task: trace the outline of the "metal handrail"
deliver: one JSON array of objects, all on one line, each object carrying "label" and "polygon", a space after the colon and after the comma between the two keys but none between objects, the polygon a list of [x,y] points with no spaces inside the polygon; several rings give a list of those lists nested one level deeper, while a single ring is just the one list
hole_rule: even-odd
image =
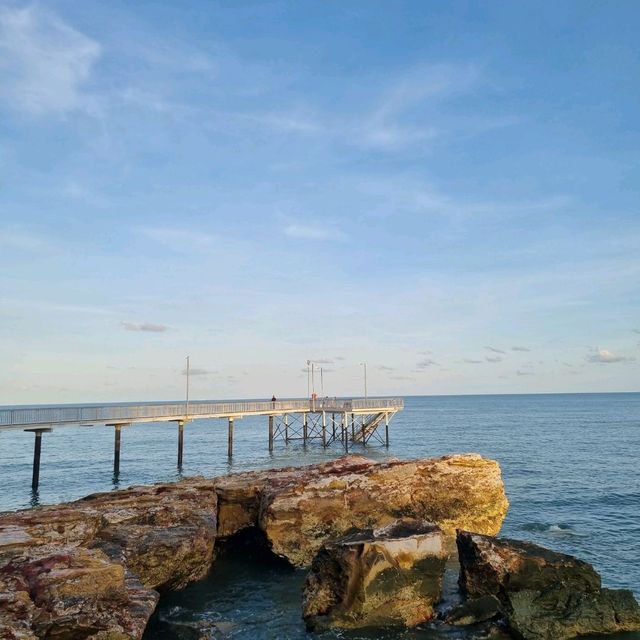
[{"label": "metal handrail", "polygon": [[378,411],[390,410],[395,411],[401,410],[405,404],[401,398],[361,399],[317,398],[319,399],[246,402],[226,402],[190,401],[187,416],[185,403],[72,406],[13,408],[0,409],[0,429],[42,425],[52,426],[68,424],[125,422],[129,421],[152,420],[190,419],[219,416],[238,416],[252,414],[265,414],[283,412],[315,412],[320,411],[349,412],[370,409]]}]

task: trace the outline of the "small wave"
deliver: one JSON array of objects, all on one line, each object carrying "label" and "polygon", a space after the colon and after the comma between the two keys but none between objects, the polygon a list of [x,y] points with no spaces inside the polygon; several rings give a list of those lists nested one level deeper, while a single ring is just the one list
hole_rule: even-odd
[{"label": "small wave", "polygon": [[551,524],[547,523],[527,523],[521,526],[521,530],[538,533],[545,533],[558,536],[579,536],[582,535],[575,531],[571,525],[564,523],[555,523]]}]

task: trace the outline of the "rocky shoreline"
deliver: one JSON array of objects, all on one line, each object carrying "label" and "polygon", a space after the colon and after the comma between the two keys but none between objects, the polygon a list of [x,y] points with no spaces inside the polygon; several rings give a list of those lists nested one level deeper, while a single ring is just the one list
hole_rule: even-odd
[{"label": "rocky shoreline", "polygon": [[[498,464],[473,453],[434,459],[378,462],[350,455],[324,464],[234,474],[213,479],[197,478],[94,495],[75,502],[0,515],[0,639],[5,640],[140,640],[162,594],[180,590],[214,571],[218,548],[231,549],[233,540],[260,547],[294,567],[310,567],[301,609],[309,629],[397,626],[410,627],[438,618],[446,625],[481,625],[493,637],[517,637],[529,640],[558,640],[589,632],[603,633],[640,629],[640,609],[630,592],[602,589],[599,577],[588,563],[526,543],[495,538],[509,509]],[[456,555],[456,543],[460,562],[460,587],[465,601],[447,612],[438,609],[445,566],[451,554]]]},{"label": "rocky shoreline", "polygon": [[162,592],[180,589],[206,575],[214,562],[216,544],[248,528],[254,528],[273,552],[296,566],[308,566],[323,543],[356,528],[383,527],[402,517],[420,518],[438,524],[451,540],[457,527],[494,535],[499,530],[508,508],[498,463],[472,454],[424,460],[375,462],[358,456],[347,456],[324,464],[236,474],[212,479],[197,478],[94,495],[75,502],[0,515],[0,625],[3,640],[33,640],[37,638],[115,640],[139,640]]}]

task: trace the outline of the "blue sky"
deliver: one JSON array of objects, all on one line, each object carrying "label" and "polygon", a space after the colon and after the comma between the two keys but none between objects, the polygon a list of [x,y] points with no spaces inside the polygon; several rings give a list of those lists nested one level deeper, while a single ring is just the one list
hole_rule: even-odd
[{"label": "blue sky", "polygon": [[635,2],[264,2],[57,1],[27,3],[0,2],[0,403],[173,399],[184,394],[183,356],[191,355],[193,396],[203,398],[293,396],[306,394],[305,360],[312,358],[324,368],[325,394],[361,394],[363,361],[368,362],[369,394],[489,393],[638,390],[640,386],[640,45],[640,5]]}]

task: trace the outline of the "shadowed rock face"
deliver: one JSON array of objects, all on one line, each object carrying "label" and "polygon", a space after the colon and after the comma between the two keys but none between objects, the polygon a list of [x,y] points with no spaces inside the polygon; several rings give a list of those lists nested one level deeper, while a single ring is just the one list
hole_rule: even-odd
[{"label": "shadowed rock face", "polygon": [[557,553],[530,543],[496,538],[459,531],[457,541],[461,567],[460,584],[463,591],[472,599],[492,595],[498,598],[502,615],[516,635],[527,640],[563,640],[584,634],[609,633],[640,630],[640,607],[630,591],[602,589],[600,577],[590,564],[568,555]]},{"label": "shadowed rock face", "polygon": [[436,526],[423,520],[403,519],[377,530],[360,530],[323,545],[313,561],[305,586],[303,598],[303,616],[309,629],[320,629],[332,627],[347,628],[396,625],[411,627],[434,617],[433,605],[440,599],[442,579],[448,555],[441,530]]},{"label": "shadowed rock face", "polygon": [[170,484],[161,484],[93,495],[77,502],[0,515],[0,628],[8,639],[48,637],[58,640],[120,640],[139,639],[161,591],[181,588],[205,575],[213,562],[216,537],[224,539],[252,526],[262,531],[272,551],[296,566],[308,565],[322,544],[355,528],[380,528],[404,516],[423,518],[438,523],[446,534],[453,534],[456,527],[496,534],[506,513],[507,503],[498,465],[475,454],[430,460],[377,462],[351,455],[320,465],[236,474],[215,479],[193,478]]}]

